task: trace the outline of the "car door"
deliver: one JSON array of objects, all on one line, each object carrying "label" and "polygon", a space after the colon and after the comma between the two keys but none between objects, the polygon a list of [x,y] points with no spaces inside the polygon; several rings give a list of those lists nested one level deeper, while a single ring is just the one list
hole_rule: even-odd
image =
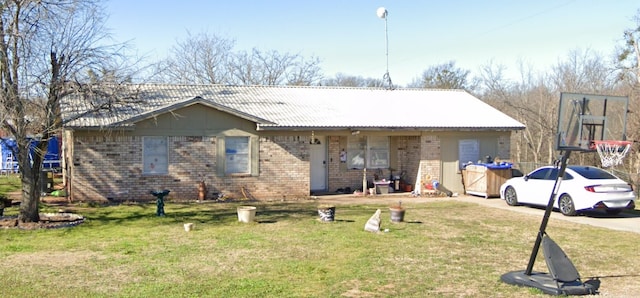
[{"label": "car door", "polygon": [[[521,203],[539,205],[546,205],[552,191],[555,178],[551,179],[554,168],[540,168],[525,176],[519,189],[516,189],[518,196],[518,201]],[[557,176],[557,169],[556,174]]]}]

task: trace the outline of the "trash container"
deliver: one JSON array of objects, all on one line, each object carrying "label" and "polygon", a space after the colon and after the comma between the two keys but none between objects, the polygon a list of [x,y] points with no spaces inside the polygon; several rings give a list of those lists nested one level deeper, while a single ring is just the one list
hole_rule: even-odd
[{"label": "trash container", "polygon": [[465,189],[465,193],[486,198],[499,196],[500,186],[511,177],[511,172],[512,164],[508,163],[503,163],[499,164],[471,164],[466,166],[463,172],[463,182]]},{"label": "trash container", "polygon": [[389,193],[389,189],[390,181],[382,180],[380,181],[375,181],[374,183],[376,187],[376,193],[379,194],[387,194]]}]

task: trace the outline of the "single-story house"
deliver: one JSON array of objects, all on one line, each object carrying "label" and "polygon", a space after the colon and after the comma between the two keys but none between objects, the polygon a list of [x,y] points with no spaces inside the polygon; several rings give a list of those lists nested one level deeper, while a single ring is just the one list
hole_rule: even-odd
[{"label": "single-story house", "polygon": [[198,197],[198,185],[203,180],[207,187],[207,198],[223,195],[239,198],[250,196],[260,199],[294,200],[327,191],[363,189],[363,176],[369,181],[402,179],[403,184],[419,188],[434,179],[453,191],[462,192],[461,170],[464,163],[481,161],[487,155],[505,160],[510,159],[510,137],[512,132],[524,129],[524,125],[462,90],[397,89],[393,90],[368,88],[324,87],[133,84],[118,86],[120,95],[134,100],[123,107],[95,92],[93,96],[77,95],[65,97],[61,104],[64,124],[62,149],[65,176],[72,199],[77,200],[152,198],[149,190],[170,189],[172,197],[189,199]]}]

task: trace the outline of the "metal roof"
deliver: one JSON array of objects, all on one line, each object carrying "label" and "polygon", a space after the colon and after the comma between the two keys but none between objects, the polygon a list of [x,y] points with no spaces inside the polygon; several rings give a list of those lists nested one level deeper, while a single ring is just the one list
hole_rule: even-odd
[{"label": "metal roof", "polygon": [[[425,129],[433,130],[480,129],[516,130],[526,128],[523,124],[487,104],[463,90],[401,89],[390,90],[374,88],[321,87],[265,86],[189,85],[154,84],[132,84],[114,86],[112,92],[96,93],[90,96],[77,94],[65,97],[60,103],[65,127],[86,128],[123,127],[134,125],[139,121],[194,104],[202,104],[256,122],[259,129],[269,130],[284,129],[297,130],[320,129]],[[111,96],[99,96],[107,93]]]}]

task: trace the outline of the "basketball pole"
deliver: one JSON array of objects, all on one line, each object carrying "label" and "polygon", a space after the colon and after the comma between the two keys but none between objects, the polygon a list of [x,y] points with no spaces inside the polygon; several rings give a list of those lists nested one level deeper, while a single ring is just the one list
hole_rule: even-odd
[{"label": "basketball pole", "polygon": [[559,168],[558,175],[554,184],[554,187],[549,199],[539,230],[530,258],[527,268],[524,274],[530,276],[532,273],[533,267],[546,229],[553,207],[556,197],[566,169],[568,159],[572,150],[565,150],[561,158]]}]

